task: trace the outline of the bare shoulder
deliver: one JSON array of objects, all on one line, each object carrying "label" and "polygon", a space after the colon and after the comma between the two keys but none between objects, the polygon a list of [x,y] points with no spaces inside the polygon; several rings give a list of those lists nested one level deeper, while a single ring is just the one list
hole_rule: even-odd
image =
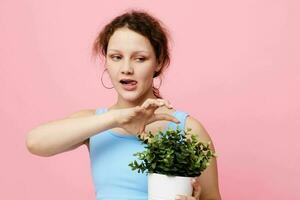
[{"label": "bare shoulder", "polygon": [[[203,172],[199,178],[199,182],[201,186],[201,199],[216,199],[221,200],[221,196],[219,191],[218,180],[218,176],[217,163],[216,158],[213,158],[208,168]],[[209,134],[206,130],[203,124],[197,119],[191,116],[188,116],[186,120],[186,128],[192,128],[191,133],[195,134],[199,139],[201,141],[206,142],[210,141],[211,142],[210,147],[211,150],[215,152],[215,148],[212,140]]]},{"label": "bare shoulder", "polygon": [[204,142],[208,142],[208,141],[212,142],[211,138],[209,134],[202,123],[197,119],[195,117],[188,115],[186,121],[186,128],[190,128],[192,129],[191,132],[195,134],[200,140]]}]

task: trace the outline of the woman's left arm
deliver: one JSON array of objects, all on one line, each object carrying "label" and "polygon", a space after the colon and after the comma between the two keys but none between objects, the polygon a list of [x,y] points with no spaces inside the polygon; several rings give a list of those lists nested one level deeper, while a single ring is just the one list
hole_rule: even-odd
[{"label": "woman's left arm", "polygon": [[[199,199],[199,195],[193,197],[187,197],[182,196],[182,199],[186,199],[215,200],[221,200],[221,196],[219,191],[218,178],[217,163],[216,158],[212,158],[210,164],[202,173],[199,177],[197,181],[197,182],[201,184],[196,184],[199,188],[194,190],[201,191],[200,195]],[[196,134],[197,138],[201,141],[206,142],[210,141],[211,142],[210,147],[212,151],[216,151],[213,143],[208,133],[205,129],[203,125],[196,119],[190,116],[188,116],[186,122],[186,127],[192,129],[192,133]]]}]

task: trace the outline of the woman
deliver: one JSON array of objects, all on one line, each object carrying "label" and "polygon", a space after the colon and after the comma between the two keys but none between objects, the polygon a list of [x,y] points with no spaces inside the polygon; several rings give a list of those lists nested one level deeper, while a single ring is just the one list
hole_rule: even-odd
[{"label": "woman", "polygon": [[[77,111],[63,119],[49,122],[41,125],[31,130],[27,138],[27,147],[31,153],[42,156],[50,156],[74,149],[84,144],[89,150],[91,161],[92,173],[97,199],[147,199],[147,179],[146,175],[131,170],[128,165],[134,158],[132,154],[143,149],[137,135],[145,136],[147,132],[157,133],[162,127],[166,129],[171,126],[179,125],[183,128],[191,128],[198,138],[204,141],[211,141],[210,137],[199,121],[186,113],[174,109],[168,100],[162,98],[158,89],[153,86],[153,79],[161,76],[170,63],[167,31],[163,27],[161,22],[144,11],[129,11],[117,17],[104,27],[95,40],[93,51],[94,55],[102,55],[105,59],[105,71],[109,74],[112,84],[118,95],[117,101],[111,107]],[[192,184],[194,189],[193,196],[178,195],[178,199],[221,199],[218,186],[217,164],[214,157],[209,167]],[[212,151],[215,148],[212,143]]]}]

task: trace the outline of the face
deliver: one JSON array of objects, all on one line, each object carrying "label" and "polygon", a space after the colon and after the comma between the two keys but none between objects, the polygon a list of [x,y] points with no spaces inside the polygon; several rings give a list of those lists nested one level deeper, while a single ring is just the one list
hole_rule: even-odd
[{"label": "face", "polygon": [[[107,49],[106,62],[106,67],[110,76],[113,85],[117,92],[119,96],[126,101],[136,101],[140,97],[148,93],[152,92],[153,75],[155,71],[159,70],[156,59],[154,50],[150,42],[146,37],[127,28],[118,28],[111,37],[109,41]],[[123,79],[131,79],[136,81],[136,84],[123,84],[119,81]]]}]

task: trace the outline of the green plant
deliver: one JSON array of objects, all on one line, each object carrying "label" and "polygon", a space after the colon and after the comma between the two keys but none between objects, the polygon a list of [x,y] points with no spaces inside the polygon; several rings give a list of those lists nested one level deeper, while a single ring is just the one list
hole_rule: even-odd
[{"label": "green plant", "polygon": [[[146,144],[144,152],[138,152],[132,155],[139,157],[137,158],[143,162],[139,163],[135,160],[129,164],[132,170],[138,170],[139,173],[146,171],[146,173],[157,173],[167,175],[176,176],[195,177],[200,175],[209,165],[210,159],[216,156],[215,152],[212,152],[209,146],[210,142],[205,143],[198,141],[195,135],[189,132],[193,129],[188,128],[187,131],[179,129],[179,126],[177,126],[176,130],[169,128],[164,132],[160,131],[154,135],[149,131],[146,138],[138,137],[142,142],[144,144]],[[185,134],[179,134],[182,130]]]}]

